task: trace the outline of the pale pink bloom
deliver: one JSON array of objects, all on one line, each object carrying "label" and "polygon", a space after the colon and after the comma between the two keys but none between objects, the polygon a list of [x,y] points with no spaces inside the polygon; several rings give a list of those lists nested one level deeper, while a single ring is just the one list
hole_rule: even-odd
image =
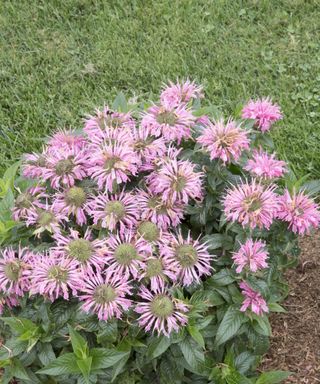
[{"label": "pale pink bloom", "polygon": [[[173,160],[177,160],[178,156],[182,150],[182,148],[177,148],[171,145],[170,144],[168,148],[166,148],[166,152],[161,156],[152,157],[150,156],[146,162],[141,164],[140,169],[140,171],[158,171],[164,164],[168,164],[169,163]],[[151,177],[156,176],[156,172],[154,173],[153,173]]]},{"label": "pale pink bloom", "polygon": [[277,104],[273,104],[269,98],[262,98],[264,99],[259,99],[255,101],[250,100],[247,105],[245,105],[242,111],[242,119],[256,119],[256,126],[263,132],[268,131],[273,123],[282,118],[282,114],[281,113],[280,108]]},{"label": "pale pink bloom", "polygon": [[167,241],[171,238],[171,236],[168,232],[164,231],[162,227],[157,223],[153,223],[153,222],[149,220],[145,220],[139,222],[136,227],[137,236],[141,237],[146,241],[153,244],[155,246]]},{"label": "pale pink bloom", "polygon": [[137,302],[135,309],[136,313],[140,314],[138,321],[139,325],[147,331],[156,331],[158,335],[162,334],[168,337],[173,331],[178,332],[180,328],[186,325],[188,321],[188,318],[186,314],[189,310],[188,306],[181,301],[172,296],[167,286],[156,287],[156,289],[152,292],[142,285],[139,292],[139,296],[146,301],[144,302]]},{"label": "pale pink bloom", "polygon": [[46,158],[47,156],[47,151],[48,150],[44,149],[43,153],[39,154],[35,153],[30,154],[26,154],[23,156],[22,173],[24,177],[34,179],[41,178],[43,174],[46,170],[47,162]]},{"label": "pale pink bloom", "polygon": [[8,295],[3,295],[1,292],[0,295],[0,314],[1,316],[6,307],[11,309],[12,308],[18,306],[19,304],[18,298],[14,294]]},{"label": "pale pink bloom", "polygon": [[241,312],[245,312],[250,306],[251,311],[260,316],[261,316],[265,313],[268,313],[269,311],[266,301],[265,301],[260,293],[253,290],[251,288],[246,282],[241,282],[239,285],[245,298],[240,309]]},{"label": "pale pink bloom", "polygon": [[0,264],[0,290],[8,295],[12,295],[23,296],[25,292],[29,290],[29,279],[28,270],[30,267],[28,263],[29,259],[30,251],[25,248],[20,248],[15,252],[12,247],[8,247],[1,251]]},{"label": "pale pink bloom", "polygon": [[97,182],[99,189],[104,189],[109,192],[113,191],[115,185],[117,185],[128,182],[132,176],[136,175],[139,163],[139,159],[137,155],[130,146],[116,145],[109,146],[105,145],[92,154],[92,160],[89,169],[89,173]]},{"label": "pale pink bloom", "polygon": [[213,270],[211,263],[213,260],[213,256],[209,254],[206,245],[201,243],[198,238],[197,240],[193,240],[189,232],[186,239],[184,239],[180,231],[175,235],[171,235],[170,239],[167,243],[163,243],[160,247],[160,253],[173,271],[177,271],[177,277],[183,286],[190,286],[192,283],[199,284],[201,276],[210,276]]},{"label": "pale pink bloom", "polygon": [[243,168],[256,177],[260,177],[264,179],[270,179],[282,177],[285,172],[287,172],[286,163],[282,161],[275,159],[275,154],[270,155],[266,152],[259,150],[260,151],[254,150],[253,155],[253,159],[249,159],[246,166]]},{"label": "pale pink bloom", "polygon": [[56,300],[58,297],[62,297],[66,300],[77,295],[77,291],[83,282],[82,277],[78,269],[78,263],[75,259],[68,258],[52,249],[48,253],[41,255],[39,258],[35,259],[31,266],[30,277],[31,284],[29,293],[33,295],[38,294],[42,295],[52,301]]},{"label": "pale pink bloom", "polygon": [[60,212],[61,213],[54,212],[51,206],[50,207],[47,201],[44,209],[40,208],[30,210],[29,215],[25,222],[27,227],[31,226],[35,226],[34,235],[40,236],[43,232],[47,231],[51,233],[56,233],[61,231],[60,225],[65,221],[69,220],[67,216]]},{"label": "pale pink bloom", "polygon": [[109,109],[110,108],[106,106],[101,110],[96,109],[96,113],[92,116],[88,116],[85,122],[84,131],[89,137],[90,139],[95,136],[100,136],[105,132],[110,130],[110,128],[121,128],[127,131],[129,131],[135,127],[135,122],[132,117],[130,112],[127,113],[115,112]]},{"label": "pale pink bloom", "polygon": [[12,216],[14,220],[18,221],[20,219],[27,219],[30,214],[32,210],[39,208],[45,208],[45,200],[49,197],[44,187],[36,186],[28,188],[24,193],[19,193],[16,199],[15,198],[15,203],[14,207],[12,211],[13,212]]},{"label": "pale pink bloom", "polygon": [[268,186],[264,186],[255,180],[250,183],[246,182],[235,186],[228,190],[223,202],[224,206],[224,211],[227,219],[233,222],[238,221],[243,227],[248,226],[252,229],[256,228],[256,227],[269,229],[273,221],[277,214],[278,208],[278,197],[274,192],[276,186],[272,185]]},{"label": "pale pink bloom", "polygon": [[133,302],[124,296],[131,294],[131,288],[127,278],[118,274],[113,274],[107,271],[103,276],[99,272],[95,273],[89,271],[84,277],[83,275],[84,285],[79,287],[81,291],[79,298],[84,302],[81,307],[82,310],[87,313],[93,313],[97,314],[98,318],[106,321],[114,317],[120,319],[123,313],[129,309],[132,303]]},{"label": "pale pink bloom", "polygon": [[184,215],[184,204],[176,202],[175,204],[163,201],[161,195],[156,195],[149,191],[137,190],[136,195],[137,203],[139,206],[141,213],[141,220],[149,220],[157,225],[161,228],[165,230],[171,226],[175,227],[179,225]]},{"label": "pale pink bloom", "polygon": [[187,109],[185,105],[180,105],[174,108],[173,107],[167,108],[162,105],[152,105],[144,115],[141,122],[141,127],[144,129],[149,129],[152,135],[157,137],[162,136],[167,141],[176,141],[180,143],[182,139],[187,139],[191,137],[191,128],[194,124],[195,119],[191,112]]},{"label": "pale pink bloom", "polygon": [[277,215],[278,218],[289,223],[289,228],[295,233],[302,234],[300,235],[308,234],[312,228],[318,228],[320,223],[320,213],[319,206],[309,197],[305,193],[301,191],[297,193],[294,191],[292,195],[290,194],[288,190],[285,190],[284,195],[279,197],[279,207]]},{"label": "pale pink bloom", "polygon": [[201,125],[205,127],[206,127],[206,126],[211,124],[209,117],[207,115],[203,115],[203,116],[198,117],[195,122],[196,122],[197,125]]},{"label": "pale pink bloom", "polygon": [[55,152],[56,150],[60,151],[62,147],[63,148],[72,149],[74,148],[78,150],[82,149],[85,145],[86,145],[87,141],[82,135],[78,134],[75,131],[62,129],[60,130],[59,130],[52,136],[48,142],[48,150],[51,151]]},{"label": "pale pink bloom", "polygon": [[53,236],[57,244],[56,246],[52,248],[56,252],[73,259],[77,261],[81,268],[86,271],[90,267],[94,266],[97,270],[101,270],[105,264],[105,259],[104,255],[106,250],[106,244],[105,240],[93,239],[91,231],[88,227],[83,236],[80,236],[79,232],[70,228],[68,235],[63,235],[58,233]]},{"label": "pale pink bloom", "polygon": [[133,138],[132,130],[121,126],[117,127],[106,127],[106,129],[94,132],[96,134],[91,134],[88,139],[90,143],[90,150],[96,150],[104,146],[110,146],[117,145],[121,146],[121,145],[132,148],[134,143]]},{"label": "pale pink bloom", "polygon": [[266,261],[269,256],[268,252],[266,248],[266,244],[265,241],[248,239],[245,243],[241,245],[240,249],[235,253],[232,258],[237,267],[236,270],[237,273],[241,273],[243,269],[248,267],[250,271],[255,272],[261,269],[269,267]]},{"label": "pale pink bloom", "polygon": [[107,249],[105,255],[105,261],[108,266],[108,271],[124,276],[128,278],[130,274],[136,279],[143,264],[147,257],[152,254],[152,246],[142,238],[136,238],[132,231],[127,231],[122,234],[119,233],[115,235],[111,234],[106,241],[107,245]]},{"label": "pale pink bloom", "polygon": [[122,191],[121,193],[112,195],[106,194],[101,194],[93,198],[87,205],[87,209],[95,224],[112,231],[118,228],[122,234],[128,229],[135,227],[140,217],[139,209],[137,206],[136,197],[131,193]]},{"label": "pale pink bloom", "polygon": [[50,180],[51,188],[58,189],[62,187],[70,187],[74,186],[76,180],[82,180],[88,175],[87,170],[87,165],[89,160],[88,155],[84,150],[79,150],[75,148],[67,148],[61,147],[60,151],[57,149],[47,154],[46,159],[46,168],[41,175],[44,180]]},{"label": "pale pink bloom", "polygon": [[160,169],[147,177],[147,180],[150,191],[154,194],[161,194],[163,201],[172,203],[181,202],[187,204],[190,199],[196,199],[201,200],[203,196],[202,193],[202,182],[203,172],[194,172],[195,165],[188,161],[178,160],[172,160],[169,162],[162,165]]},{"label": "pale pink bloom", "polygon": [[65,216],[74,216],[78,225],[83,225],[87,223],[87,219],[86,215],[87,211],[87,207],[86,205],[88,196],[86,192],[83,188],[76,186],[72,187],[60,192],[57,192],[53,197],[52,203],[52,207],[53,211],[57,213],[61,213]]},{"label": "pale pink bloom", "polygon": [[209,152],[211,160],[219,158],[225,163],[230,162],[233,160],[237,161],[240,157],[243,151],[249,149],[249,143],[248,132],[240,128],[234,120],[228,120],[225,124],[222,119],[213,123],[209,122],[208,123],[203,130],[201,135],[197,138],[197,142],[201,144],[203,149]]},{"label": "pale pink bloom", "polygon": [[184,81],[186,82],[181,83],[177,82],[178,83],[169,82],[169,84],[163,89],[161,93],[160,98],[162,105],[169,107],[176,107],[183,103],[188,103],[191,99],[204,98],[202,86],[199,86],[189,80]]}]

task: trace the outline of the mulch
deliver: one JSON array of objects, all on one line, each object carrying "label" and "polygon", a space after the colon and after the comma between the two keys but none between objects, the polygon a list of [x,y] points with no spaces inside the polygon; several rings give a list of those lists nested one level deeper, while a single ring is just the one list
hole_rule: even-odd
[{"label": "mulch", "polygon": [[315,384],[320,384],[320,231],[313,236],[304,237],[301,241],[302,252],[300,259],[299,266],[295,269],[290,270],[286,272],[285,277],[288,282],[290,290],[289,295],[283,305],[288,312],[284,314],[273,314],[271,317],[271,323],[273,331],[270,350],[264,358],[260,368],[263,370],[286,370],[295,373],[284,383]]}]

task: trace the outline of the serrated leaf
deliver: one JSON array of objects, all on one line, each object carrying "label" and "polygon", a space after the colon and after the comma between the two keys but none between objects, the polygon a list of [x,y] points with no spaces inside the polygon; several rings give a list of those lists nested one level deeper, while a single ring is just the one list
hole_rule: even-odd
[{"label": "serrated leaf", "polygon": [[94,359],[90,356],[88,357],[87,357],[80,359],[77,360],[77,364],[82,374],[85,379],[87,384],[89,384],[89,377],[92,365],[92,360]]},{"label": "serrated leaf", "polygon": [[235,359],[235,366],[240,373],[243,374],[250,370],[251,366],[255,361],[256,360],[256,356],[253,355],[247,351],[245,351],[238,355]]},{"label": "serrated leaf", "polygon": [[267,316],[256,316],[254,317],[253,326],[254,330],[258,333],[264,336],[271,336],[272,332],[268,317],[267,319]]},{"label": "serrated leaf", "polygon": [[244,320],[244,315],[238,310],[234,308],[229,307],[222,320],[218,328],[216,336],[215,344],[218,346],[224,343],[230,339],[235,336],[238,331]]},{"label": "serrated leaf", "polygon": [[14,331],[19,334],[22,334],[28,331],[34,331],[38,328],[36,324],[35,324],[30,320],[25,318],[13,317],[1,317],[0,319],[6,324]]},{"label": "serrated leaf", "polygon": [[56,359],[56,357],[52,347],[50,343],[39,343],[38,348],[38,353],[37,355],[41,363],[45,366],[47,365]]},{"label": "serrated leaf", "polygon": [[285,308],[284,308],[280,305],[277,303],[268,303],[268,307],[271,312],[281,313],[285,313],[287,312]]},{"label": "serrated leaf", "polygon": [[59,375],[81,373],[81,371],[77,364],[77,359],[75,354],[73,353],[67,353],[60,356],[55,360],[50,363],[45,367],[36,372],[39,374],[43,374],[55,376]]},{"label": "serrated leaf", "polygon": [[272,371],[268,372],[262,373],[256,382],[256,384],[276,384],[280,383],[284,380],[288,378],[288,377],[293,374],[291,372],[279,371]]},{"label": "serrated leaf", "polygon": [[197,346],[191,339],[187,337],[183,341],[178,344],[181,351],[185,359],[188,364],[193,370],[197,370],[200,364],[205,361],[205,357],[203,351],[199,350]]},{"label": "serrated leaf", "polygon": [[154,337],[148,347],[147,354],[151,359],[157,358],[157,357],[161,355],[168,349],[171,344],[170,338],[164,336],[160,336],[158,337]]},{"label": "serrated leaf", "polygon": [[29,381],[31,380],[26,370],[20,360],[16,358],[14,358],[13,360],[12,358],[11,372],[12,376],[19,379]]},{"label": "serrated leaf", "polygon": [[223,269],[218,272],[214,274],[210,280],[219,286],[224,286],[230,284],[235,281],[235,278],[232,273],[229,269]]},{"label": "serrated leaf", "polygon": [[94,348],[90,350],[90,355],[92,358],[92,370],[94,370],[105,369],[113,366],[119,362],[122,358],[130,353],[131,352],[126,352],[118,351],[114,349],[100,348]]},{"label": "serrated leaf", "polygon": [[77,357],[81,359],[87,357],[88,355],[88,345],[85,339],[69,325],[68,326],[69,332],[71,340],[72,347],[74,352]]},{"label": "serrated leaf", "polygon": [[187,329],[192,338],[198,343],[200,347],[205,348],[205,342],[203,337],[199,330],[195,327],[197,326],[189,325],[188,324]]}]

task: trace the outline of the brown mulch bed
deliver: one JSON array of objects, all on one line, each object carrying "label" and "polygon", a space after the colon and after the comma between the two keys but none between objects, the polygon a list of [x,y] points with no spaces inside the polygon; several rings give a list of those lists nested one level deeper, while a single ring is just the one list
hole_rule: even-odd
[{"label": "brown mulch bed", "polygon": [[271,349],[264,358],[261,369],[270,370],[278,369],[287,370],[296,373],[284,383],[315,384],[320,384],[320,231],[315,236],[303,238],[301,242],[302,253],[300,257],[300,262],[297,268],[286,272],[286,278],[289,284],[290,292],[288,297],[283,304],[287,311],[285,314],[272,314],[271,319],[273,334],[271,341]]}]

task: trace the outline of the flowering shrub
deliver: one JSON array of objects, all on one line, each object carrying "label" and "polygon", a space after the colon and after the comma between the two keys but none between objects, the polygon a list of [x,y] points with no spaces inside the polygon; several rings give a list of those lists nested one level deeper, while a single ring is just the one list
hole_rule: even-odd
[{"label": "flowering shrub", "polygon": [[42,152],[25,155],[21,165],[22,175],[13,180],[19,165],[14,165],[5,173],[1,186],[1,236],[0,281],[3,340],[0,355],[4,384],[14,378],[22,383],[147,383],[153,380],[158,383],[276,383],[288,376],[284,371],[265,373],[258,377],[254,373],[261,355],[266,352],[271,331],[267,316],[269,312],[284,310],[277,302],[286,295],[286,287],[281,278],[282,269],[295,262],[298,253],[297,234],[305,234],[320,224],[320,211],[307,192],[309,185],[295,179],[284,162],[271,153],[272,141],[266,133],[274,122],[282,117],[280,109],[269,100],[250,101],[239,116],[225,120],[213,106],[200,107],[202,88],[188,81],[164,87],[157,104],[128,105],[122,95],[118,96],[112,109],[105,107],[86,119],[83,130],[75,131],[60,130],[49,139]]}]

